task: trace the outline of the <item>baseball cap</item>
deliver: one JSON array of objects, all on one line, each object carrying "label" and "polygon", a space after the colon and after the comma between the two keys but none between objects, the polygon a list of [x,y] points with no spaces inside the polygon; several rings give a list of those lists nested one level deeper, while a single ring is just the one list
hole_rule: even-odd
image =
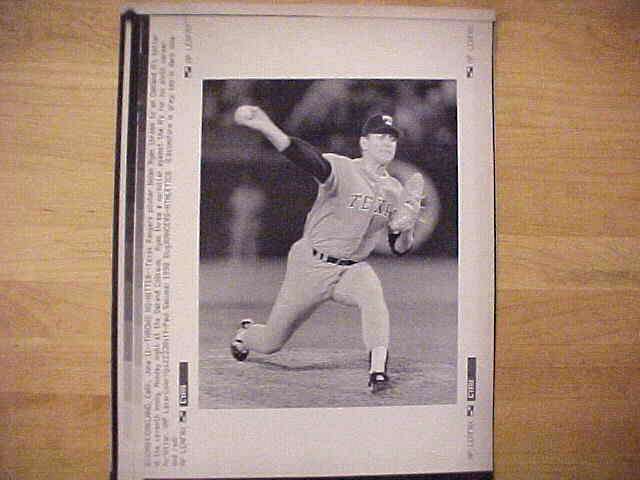
[{"label": "baseball cap", "polygon": [[389,115],[385,115],[379,114],[371,117],[366,121],[362,129],[361,136],[365,136],[371,133],[389,133],[393,135],[397,138],[401,137],[400,136],[400,131],[393,126],[393,118]]}]

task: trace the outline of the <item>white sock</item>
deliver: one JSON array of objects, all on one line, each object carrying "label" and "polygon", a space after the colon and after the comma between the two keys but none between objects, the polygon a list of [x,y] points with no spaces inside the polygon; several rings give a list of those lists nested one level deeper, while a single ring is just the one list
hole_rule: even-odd
[{"label": "white sock", "polygon": [[387,347],[383,346],[379,346],[372,349],[371,353],[370,368],[370,373],[377,372],[386,372],[387,352]]}]

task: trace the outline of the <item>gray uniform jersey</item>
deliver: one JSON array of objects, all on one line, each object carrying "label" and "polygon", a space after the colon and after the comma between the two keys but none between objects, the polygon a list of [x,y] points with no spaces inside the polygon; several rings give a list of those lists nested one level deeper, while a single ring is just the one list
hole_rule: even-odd
[{"label": "gray uniform jersey", "polygon": [[307,217],[304,230],[304,235],[318,251],[339,258],[359,261],[365,259],[375,247],[383,231],[386,235],[388,222],[403,192],[403,188],[400,182],[385,172],[381,175],[375,175],[365,170],[361,159],[354,159],[334,154],[323,154],[324,158],[331,163],[332,169],[330,176],[325,182],[319,185],[318,194],[314,204]]}]

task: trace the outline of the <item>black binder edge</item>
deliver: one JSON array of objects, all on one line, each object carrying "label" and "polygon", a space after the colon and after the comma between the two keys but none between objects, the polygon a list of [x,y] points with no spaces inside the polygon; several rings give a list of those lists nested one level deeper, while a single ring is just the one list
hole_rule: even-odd
[{"label": "black binder edge", "polygon": [[[273,478],[257,477],[253,480],[308,480],[314,478],[325,480],[494,480],[493,471],[470,471],[468,472],[446,473],[416,474],[392,475],[376,475],[354,476],[342,476],[338,477],[334,476],[324,477],[279,477]],[[178,480],[198,480],[198,479],[185,477]],[[162,480],[164,479],[151,477],[144,480]],[[224,480],[220,478],[213,478],[201,479],[202,480]],[[225,480],[247,480],[242,478],[230,478]]]},{"label": "black binder edge", "polygon": [[491,25],[492,45],[492,52],[491,65],[492,69],[491,82],[491,99],[492,107],[491,114],[492,128],[493,182],[494,216],[493,219],[493,248],[494,252],[493,265],[493,283],[494,287],[493,296],[493,343],[492,350],[493,360],[492,383],[492,421],[491,426],[492,436],[491,459],[492,463],[491,468],[492,473],[495,469],[495,402],[496,380],[496,341],[497,319],[497,257],[498,253],[497,246],[498,239],[497,232],[497,191],[495,167],[496,163],[495,157],[496,153],[495,100],[495,84],[497,37],[496,21],[494,20]]},{"label": "black binder edge", "polygon": [[[132,10],[121,13],[120,22],[119,69],[118,84],[114,172],[112,240],[112,289],[111,312],[111,414],[112,434],[110,479],[117,480],[118,476],[119,452],[118,398],[119,394],[118,373],[118,358],[119,353],[118,340],[120,334],[118,327],[119,289],[126,289],[124,298],[131,298],[131,282],[124,281],[124,285],[120,285],[119,278],[120,273],[119,259],[121,254],[125,255],[124,274],[131,276],[133,257],[133,248],[127,244],[134,221],[134,205],[136,170],[138,161],[140,133],[138,101],[141,93],[140,89],[142,82],[146,81],[146,71],[142,71],[139,55],[143,35],[148,35],[149,15],[141,15]],[[122,168],[123,162],[122,153],[123,115],[125,97],[129,107],[126,130],[126,189],[124,202],[120,203]],[[125,58],[126,26],[131,24],[131,43],[128,57]],[[126,227],[123,232],[119,230],[120,216],[123,208],[125,212],[125,221]],[[124,74],[128,64],[129,86],[128,91],[124,92]],[[119,243],[122,235],[125,236],[124,252],[120,251]],[[143,91],[146,95],[146,84]]]}]

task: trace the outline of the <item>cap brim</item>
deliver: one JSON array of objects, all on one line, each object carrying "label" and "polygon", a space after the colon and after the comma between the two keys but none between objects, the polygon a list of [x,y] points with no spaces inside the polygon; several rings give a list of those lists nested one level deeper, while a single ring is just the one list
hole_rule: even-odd
[{"label": "cap brim", "polygon": [[388,133],[393,135],[397,137],[395,138],[400,138],[401,134],[399,130],[391,126],[384,126],[386,127],[381,127],[373,129],[368,131],[367,134],[376,133],[381,134]]}]

